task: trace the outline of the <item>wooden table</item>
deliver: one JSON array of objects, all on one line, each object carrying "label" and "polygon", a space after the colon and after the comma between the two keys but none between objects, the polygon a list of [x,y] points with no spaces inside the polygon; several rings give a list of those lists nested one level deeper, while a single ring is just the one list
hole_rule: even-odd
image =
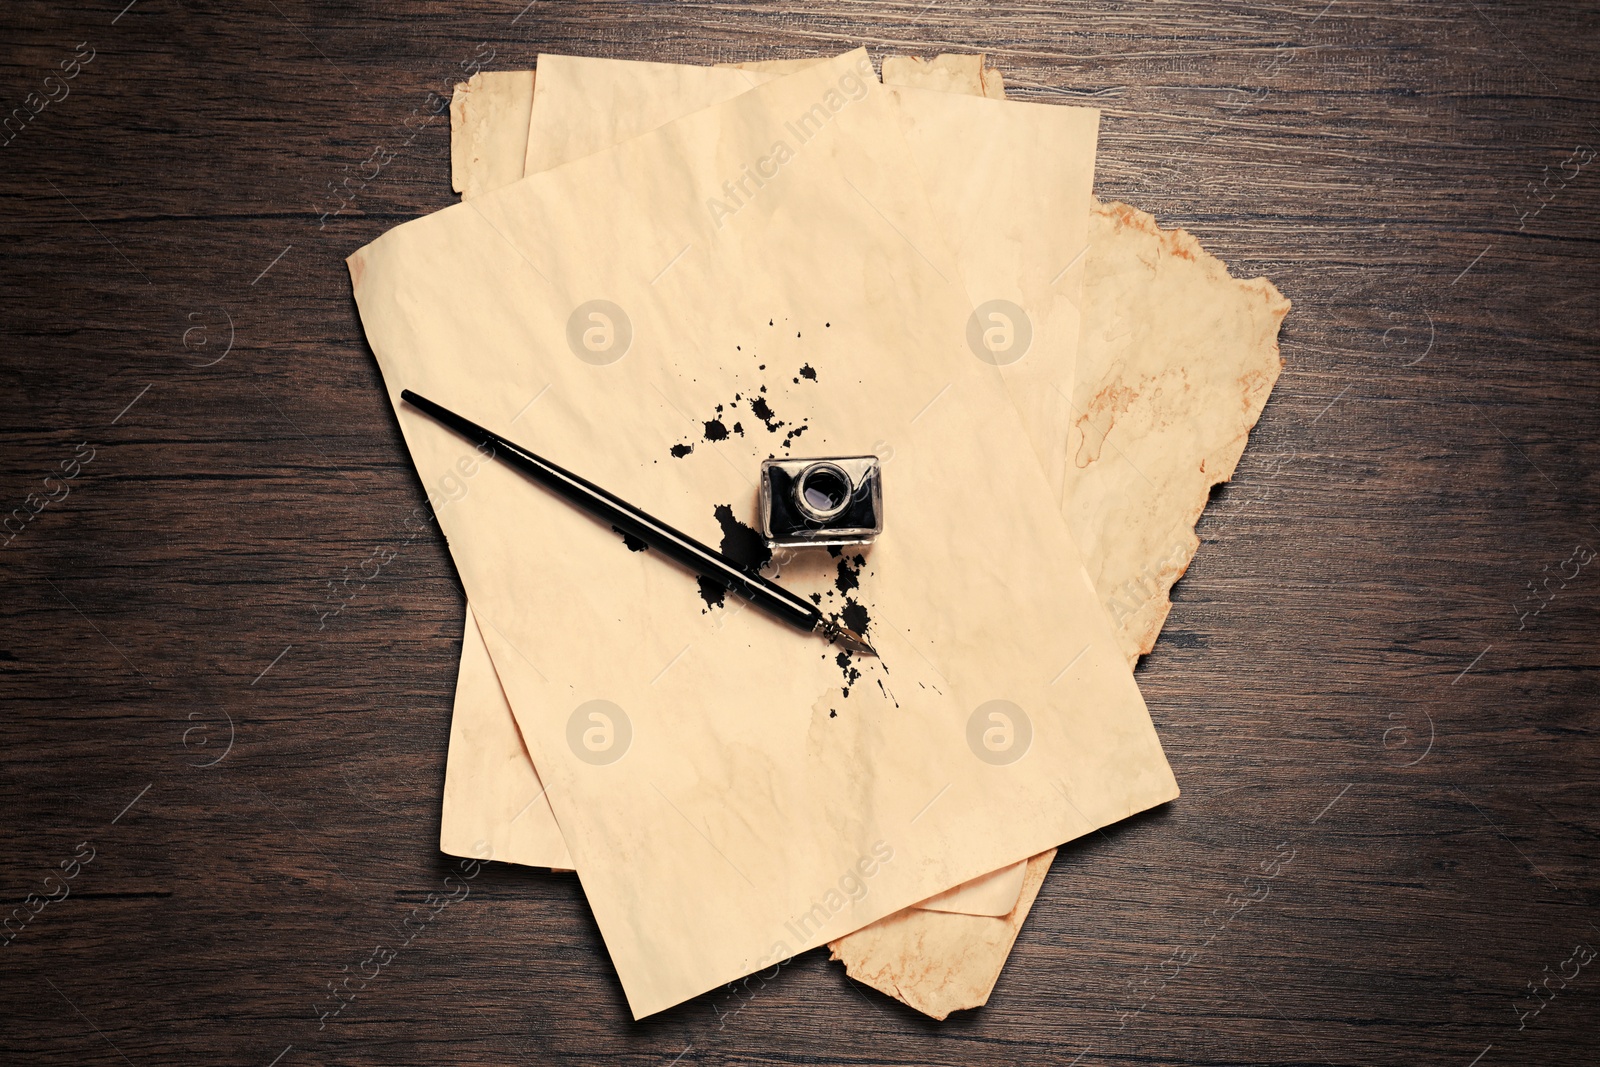
[{"label": "wooden table", "polygon": [[[42,508],[3,549],[4,897],[32,916],[1,949],[0,1059],[8,1063],[431,1064],[439,1063],[1306,1064],[1572,1064],[1600,1058],[1597,899],[1597,590],[1597,430],[1594,274],[1600,263],[1596,16],[1541,4],[1246,4],[698,3],[217,4],[108,0],[64,8],[35,1],[7,5],[0,332],[5,508]],[[1187,228],[1243,276],[1268,275],[1295,303],[1282,335],[1286,368],[1238,471],[1201,520],[1202,547],[1140,682],[1186,795],[1172,806],[1063,849],[988,1007],[936,1024],[849,980],[818,951],[795,960],[751,1001],[720,992],[633,1024],[575,877],[492,865],[341,1014],[320,1028],[316,1007],[453,868],[434,846],[464,598],[441,539],[403,525],[422,497],[355,314],[343,257],[392,226],[450,203],[447,123],[430,108],[471,65],[526,69],[540,51],[698,62],[832,53],[864,43],[876,53],[987,50],[1020,98],[1103,109],[1097,191]],[[331,581],[353,573],[378,547],[398,554],[342,614],[325,620]],[[1268,898],[1238,908],[1246,879],[1269,863],[1281,871]]]}]

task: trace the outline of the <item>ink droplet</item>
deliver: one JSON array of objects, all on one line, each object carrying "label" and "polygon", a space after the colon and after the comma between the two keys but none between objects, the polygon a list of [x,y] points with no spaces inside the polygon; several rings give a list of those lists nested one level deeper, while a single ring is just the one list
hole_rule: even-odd
[{"label": "ink droplet", "polygon": [[837,574],[835,584],[840,594],[847,594],[852,590],[859,587],[859,579],[856,571],[847,559],[840,559],[837,566]]},{"label": "ink droplet", "polygon": [[708,609],[712,607],[721,607],[725,603],[726,589],[715,581],[702,576],[698,578],[699,593],[706,604]]},{"label": "ink droplet", "polygon": [[717,505],[714,509],[714,515],[722,529],[721,552],[746,571],[754,574],[772,560],[772,549],[758,531],[737,519],[729,505]]},{"label": "ink droplet", "polygon": [[637,552],[646,551],[649,546],[642,540],[626,532],[613,525],[612,530],[620,535],[625,545],[630,551]]},{"label": "ink droplet", "polygon": [[669,451],[674,458],[682,458],[693,452],[693,445],[680,444],[672,447]]},{"label": "ink droplet", "polygon": [[751,399],[749,405],[752,411],[763,423],[769,432],[777,433],[785,423],[775,419],[774,414],[766,398],[757,396]]}]

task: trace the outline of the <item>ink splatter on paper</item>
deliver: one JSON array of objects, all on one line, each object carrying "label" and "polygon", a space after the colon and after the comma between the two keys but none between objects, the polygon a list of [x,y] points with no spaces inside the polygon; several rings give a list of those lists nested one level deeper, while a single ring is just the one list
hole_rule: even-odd
[{"label": "ink splatter on paper", "polygon": [[840,613],[840,621],[848,628],[865,636],[870,626],[870,616],[865,605],[853,600],[847,602]]},{"label": "ink splatter on paper", "polygon": [[766,397],[762,396],[751,397],[750,406],[753,413],[759,418],[770,433],[776,433],[788,423],[777,419]]},{"label": "ink splatter on paper", "polygon": [[[813,601],[823,606],[831,621],[849,628],[870,640],[871,618],[868,606],[859,600],[860,580],[867,561],[863,552],[845,556],[842,546],[829,546],[828,551],[836,560],[834,587],[821,594],[812,594]],[[855,655],[842,649],[837,653],[836,661],[843,673],[842,697],[848,698],[854,685],[861,678],[861,670],[855,666]],[[823,597],[831,602],[824,607]],[[873,660],[886,672],[881,662]]]},{"label": "ink splatter on paper", "polygon": [[702,576],[697,579],[698,583],[699,594],[706,604],[706,608],[701,612],[704,614],[714,607],[722,607],[725,602],[727,590],[714,580]]},{"label": "ink splatter on paper", "polygon": [[[836,563],[831,588],[809,593],[809,597],[822,611],[826,618],[871,639],[872,621],[869,607],[860,599],[862,574],[870,577],[865,553],[858,552],[847,555],[840,546],[829,546],[828,551]],[[730,504],[718,504],[712,510],[721,532],[720,552],[749,573],[758,574],[773,561],[773,549],[758,531],[738,518]],[[888,670],[878,659],[869,657],[863,662],[855,653],[832,646],[823,658],[831,656],[841,672],[840,696],[847,699],[869,663],[874,664],[885,674]],[[697,589],[704,604],[702,615],[727,605],[728,589],[712,579],[700,577]],[[898,704],[879,676],[873,679],[886,698]],[[829,717],[837,717],[835,709]]]},{"label": "ink splatter on paper", "polygon": [[853,658],[850,652],[841,650],[837,653],[836,662],[843,672],[845,677],[844,696],[848,698],[851,688],[861,675],[860,670],[854,666]]},{"label": "ink splatter on paper", "polygon": [[851,591],[859,587],[859,577],[860,569],[864,562],[864,557],[859,554],[853,557],[843,557],[842,553],[837,562],[835,585],[840,594],[848,595]]},{"label": "ink splatter on paper", "polygon": [[722,532],[720,551],[749,573],[756,574],[772,560],[772,549],[763,536],[756,530],[737,519],[729,505],[717,505],[713,510]]},{"label": "ink splatter on paper", "polygon": [[[736,517],[731,505],[721,504],[714,507],[713,512],[722,533],[719,551],[743,569],[752,574],[756,574],[772,560],[772,550],[760,533]],[[699,593],[706,606],[702,613],[708,612],[711,608],[725,606],[727,590],[719,582],[701,576],[698,580]]]},{"label": "ink splatter on paper", "polygon": [[[808,416],[783,418],[785,401],[801,395],[788,390],[819,382],[818,370],[808,361],[772,352],[757,352],[758,346],[738,344],[734,350],[750,359],[742,371],[729,368],[739,389],[728,399],[692,416],[698,424],[695,431],[669,450],[679,460],[695,452],[698,446],[718,446],[737,437],[759,436],[758,427],[777,439],[766,453],[770,459],[778,452],[790,453],[798,439],[811,428]],[[861,579],[868,560],[863,552],[846,555],[836,546],[828,549],[836,564],[828,588],[807,594],[827,619],[870,638],[871,614],[861,597]],[[758,531],[738,519],[731,504],[718,504],[712,509],[722,534],[720,552],[754,575],[773,562],[772,549]],[[887,699],[894,700],[880,674],[888,671],[874,658],[863,659],[846,650],[831,647],[821,655],[832,659],[841,671],[840,697],[847,698],[861,678],[871,676]],[[697,586],[705,614],[728,605],[728,589],[712,579],[700,578]],[[785,341],[786,334],[776,334],[765,345],[785,349],[794,342]],[[740,416],[746,411],[752,422],[748,434]],[[775,316],[767,324],[776,328]],[[796,341],[804,332],[795,330]]]},{"label": "ink splatter on paper", "polygon": [[613,525],[612,530],[620,535],[625,545],[630,551],[637,552],[646,551],[649,546],[642,540],[626,532]]},{"label": "ink splatter on paper", "polygon": [[[683,458],[692,453],[695,444],[702,442],[715,443],[728,440],[735,436],[745,437],[745,429],[740,421],[729,423],[742,403],[770,434],[784,434],[780,446],[786,452],[808,427],[809,418],[802,417],[798,423],[780,418],[774,408],[766,383],[758,380],[752,392],[748,383],[727,402],[715,405],[711,418],[700,419],[701,434],[672,447],[670,452],[674,458]],[[804,362],[790,373],[792,384],[818,381],[817,370],[808,362]],[[769,362],[758,362],[756,370],[765,377]],[[752,349],[751,358],[761,360],[760,356]],[[735,345],[735,350],[742,353],[743,345]],[[774,373],[784,373],[776,368]],[[776,324],[769,320],[769,326]]]}]

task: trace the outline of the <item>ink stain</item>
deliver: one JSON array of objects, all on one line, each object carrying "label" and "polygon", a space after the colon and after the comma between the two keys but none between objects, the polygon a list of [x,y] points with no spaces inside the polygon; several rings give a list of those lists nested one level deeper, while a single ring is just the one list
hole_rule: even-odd
[{"label": "ink stain", "polygon": [[760,533],[736,518],[729,505],[717,505],[713,510],[722,532],[720,551],[748,573],[756,574],[772,560],[772,550]]},{"label": "ink stain", "polygon": [[777,419],[766,398],[757,396],[750,399],[749,404],[752,411],[763,423],[769,432],[776,433],[783,426],[787,424]]},{"label": "ink stain", "polygon": [[707,612],[714,607],[722,607],[725,602],[727,590],[718,583],[708,578],[702,576],[698,578],[699,594],[706,604],[703,614]]},{"label": "ink stain", "polygon": [[835,585],[840,594],[848,595],[851,591],[859,587],[859,569],[854,567],[849,559],[842,558],[838,560]]},{"label": "ink stain", "polygon": [[[714,405],[713,418],[702,421],[703,433],[699,441],[686,441],[672,447],[671,452],[676,459],[686,457],[700,441],[715,443],[726,441],[733,435],[747,436],[742,421],[731,420],[728,415],[742,403],[747,406],[769,433],[784,434],[780,450],[789,451],[795,440],[808,429],[809,418],[803,417],[799,425],[778,418],[767,395],[769,389],[766,384],[758,384],[755,391],[747,398],[742,391],[734,395],[731,400]],[[797,385],[802,379],[817,381],[817,371],[807,362],[798,371],[792,382]],[[767,363],[760,363],[758,369],[763,371],[767,369]]]},{"label": "ink stain", "polygon": [[848,697],[850,693],[850,689],[861,676],[860,670],[854,666],[849,652],[841,651],[836,658],[836,662],[844,674],[845,682],[843,689],[843,696]]},{"label": "ink stain", "polygon": [[[843,603],[840,610],[831,614],[831,620],[865,636],[869,633],[871,622],[869,609],[857,599],[853,591],[859,588],[860,576],[866,562],[864,555],[844,556],[841,546],[829,546],[829,551],[837,560],[837,572],[834,589],[826,592],[827,598],[842,597]],[[843,674],[843,696],[848,697],[854,685],[861,676],[861,671],[856,667],[849,651],[839,651],[835,660]],[[820,595],[813,594],[813,601],[821,605]],[[885,689],[885,696],[894,699]]]},{"label": "ink stain", "polygon": [[[730,505],[716,505],[712,510],[722,532],[720,552],[741,568],[754,576],[772,560],[772,549],[758,531],[738,519]],[[702,614],[725,605],[728,589],[716,581],[702,576],[698,578],[698,592],[705,605]]]},{"label": "ink stain", "polygon": [[841,620],[845,626],[865,637],[870,629],[870,614],[866,606],[857,601],[851,601],[846,604],[840,615]]},{"label": "ink stain", "polygon": [[642,540],[626,532],[613,525],[612,530],[620,535],[625,545],[630,551],[637,552],[646,551],[649,546]]}]

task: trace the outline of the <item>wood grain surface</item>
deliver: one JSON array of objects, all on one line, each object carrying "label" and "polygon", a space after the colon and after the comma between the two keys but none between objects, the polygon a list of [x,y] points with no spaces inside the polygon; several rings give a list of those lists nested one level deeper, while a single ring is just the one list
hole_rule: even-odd
[{"label": "wood grain surface", "polygon": [[[1600,17],[1593,4],[1124,2],[562,3],[94,0],[83,6],[12,0],[0,49],[0,279],[0,489],[14,516],[1,556],[4,844],[0,888],[11,914],[0,950],[0,1060],[7,1063],[406,1064],[1575,1064],[1600,1060],[1597,702],[1597,461]],[[355,314],[343,257],[397,223],[451,204],[447,119],[431,112],[467,70],[529,68],[540,51],[694,62],[827,54],[865,43],[876,54],[987,50],[1020,98],[1103,108],[1097,191],[1187,228],[1242,276],[1267,275],[1295,302],[1282,336],[1286,369],[1232,483],[1215,493],[1165,633],[1137,674],[1185,795],[1174,804],[1063,849],[988,1007],[936,1024],[853,982],[813,951],[749,994],[715,993],[633,1024],[575,877],[491,864],[407,946],[400,922],[458,867],[435,847],[464,596],[437,529],[413,518],[423,499]],[[319,1025],[330,984],[359,972],[378,946],[396,955],[341,1014]],[[1270,869],[1270,896],[1246,901],[1247,880]],[[336,616],[330,582],[356,592]]]}]

